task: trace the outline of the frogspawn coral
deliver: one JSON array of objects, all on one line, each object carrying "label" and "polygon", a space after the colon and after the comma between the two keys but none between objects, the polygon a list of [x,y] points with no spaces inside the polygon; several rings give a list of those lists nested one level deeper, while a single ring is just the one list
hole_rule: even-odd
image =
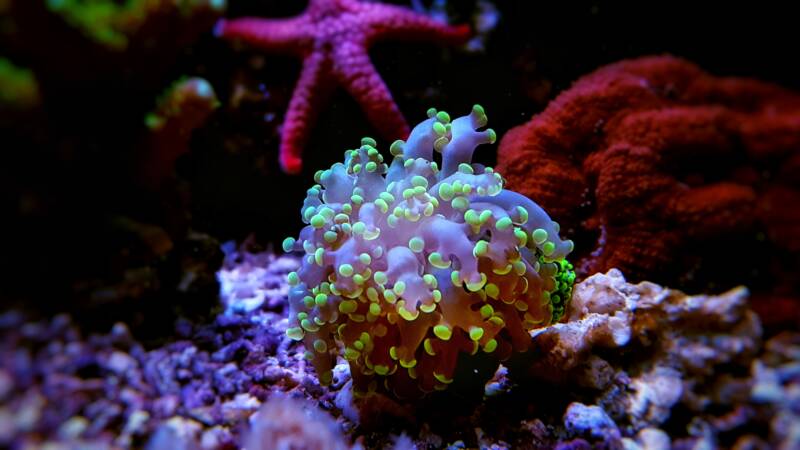
[{"label": "frogspawn coral", "polygon": [[[473,355],[481,351],[501,360],[527,348],[530,342],[529,330],[560,319],[575,277],[564,257],[573,249],[573,242],[559,239],[559,227],[538,205],[522,195],[503,189],[504,178],[490,167],[470,163],[475,146],[496,141],[494,130],[476,131],[488,122],[482,107],[475,105],[469,114],[451,121],[448,113],[428,110],[428,118],[414,128],[407,141],[397,140],[390,147],[394,160],[387,165],[371,137],[362,139],[360,148],[345,151],[345,161],[315,174],[316,184],[309,189],[300,214],[306,225],[297,240],[288,237],[283,243],[284,251],[305,251],[302,268],[289,274],[290,294],[289,336],[304,343],[322,384],[329,384],[339,347],[350,366],[355,391],[360,394],[384,388],[399,397],[417,397],[424,393],[444,389],[453,381],[460,352]],[[434,150],[442,153],[441,166],[434,160]]]}]

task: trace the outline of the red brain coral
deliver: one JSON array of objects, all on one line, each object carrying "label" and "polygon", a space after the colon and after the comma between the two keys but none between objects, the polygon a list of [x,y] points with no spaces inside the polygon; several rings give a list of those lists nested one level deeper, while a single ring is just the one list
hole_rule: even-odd
[{"label": "red brain coral", "polygon": [[[685,60],[666,56],[629,60],[606,66],[578,81],[529,122],[508,132],[501,142],[497,169],[507,177],[509,187],[538,201],[569,233],[583,234],[585,246],[578,245],[580,272],[585,275],[618,267],[630,276],[663,280],[687,280],[702,261],[713,258],[717,275],[735,267],[738,274],[756,257],[742,247],[743,242],[765,245],[794,261],[800,248],[800,141],[800,95],[767,83],[747,79],[714,77]],[[723,247],[729,256],[719,254]]]}]

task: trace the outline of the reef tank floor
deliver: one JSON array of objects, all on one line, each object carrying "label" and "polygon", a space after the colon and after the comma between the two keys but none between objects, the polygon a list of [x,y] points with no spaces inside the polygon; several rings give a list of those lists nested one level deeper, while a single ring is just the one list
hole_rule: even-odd
[{"label": "reef tank floor", "polygon": [[625,449],[800,449],[800,68],[790,63],[796,45],[794,17],[785,5],[699,5],[695,2],[543,2],[488,0],[0,0],[0,123],[7,159],[0,167],[4,216],[0,298],[0,449],[92,450]]}]

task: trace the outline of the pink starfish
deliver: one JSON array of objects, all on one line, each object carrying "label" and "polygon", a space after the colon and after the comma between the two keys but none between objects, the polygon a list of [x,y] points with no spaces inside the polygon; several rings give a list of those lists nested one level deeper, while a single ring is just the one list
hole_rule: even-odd
[{"label": "pink starfish", "polygon": [[449,26],[402,7],[375,3],[364,3],[354,0],[311,0],[303,15],[286,19],[243,18],[219,22],[216,34],[226,40],[240,40],[262,50],[295,54],[303,59],[303,67],[288,108],[283,126],[279,160],[285,172],[298,174],[302,165],[301,155],[311,127],[316,119],[319,107],[336,85],[341,85],[359,102],[369,121],[385,139],[406,138],[409,132],[408,124],[392,98],[391,93],[370,61],[367,50],[372,43],[380,39],[393,38],[434,41],[455,44],[464,43],[470,36],[469,26]]}]

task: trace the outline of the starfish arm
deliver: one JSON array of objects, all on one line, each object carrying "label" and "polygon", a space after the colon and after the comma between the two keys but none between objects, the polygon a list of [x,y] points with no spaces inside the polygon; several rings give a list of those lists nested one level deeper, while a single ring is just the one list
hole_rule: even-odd
[{"label": "starfish arm", "polygon": [[312,44],[312,37],[309,31],[310,26],[306,17],[300,16],[294,18],[282,19],[266,19],[246,17],[232,20],[220,19],[215,28],[215,35],[227,41],[241,41],[256,48],[267,51],[274,51],[296,53],[302,52]]},{"label": "starfish arm", "polygon": [[334,83],[330,76],[330,63],[324,53],[316,52],[308,55],[303,62],[303,67],[289,104],[282,128],[279,157],[281,166],[286,173],[295,174],[299,173],[302,168],[302,152],[318,115],[319,106],[331,93]]},{"label": "starfish arm", "polygon": [[339,82],[358,102],[370,123],[374,126],[382,137],[386,139],[404,139],[408,136],[409,130],[408,124],[394,101],[388,88],[372,64],[363,46],[350,42],[342,42],[336,49],[333,57],[334,65],[334,72]]},{"label": "starfish arm", "polygon": [[467,42],[472,34],[469,24],[451,26],[406,8],[393,5],[373,3],[361,3],[360,8],[360,14],[368,25],[365,34],[368,43],[381,39],[390,39],[432,41],[444,44],[458,45]]}]

